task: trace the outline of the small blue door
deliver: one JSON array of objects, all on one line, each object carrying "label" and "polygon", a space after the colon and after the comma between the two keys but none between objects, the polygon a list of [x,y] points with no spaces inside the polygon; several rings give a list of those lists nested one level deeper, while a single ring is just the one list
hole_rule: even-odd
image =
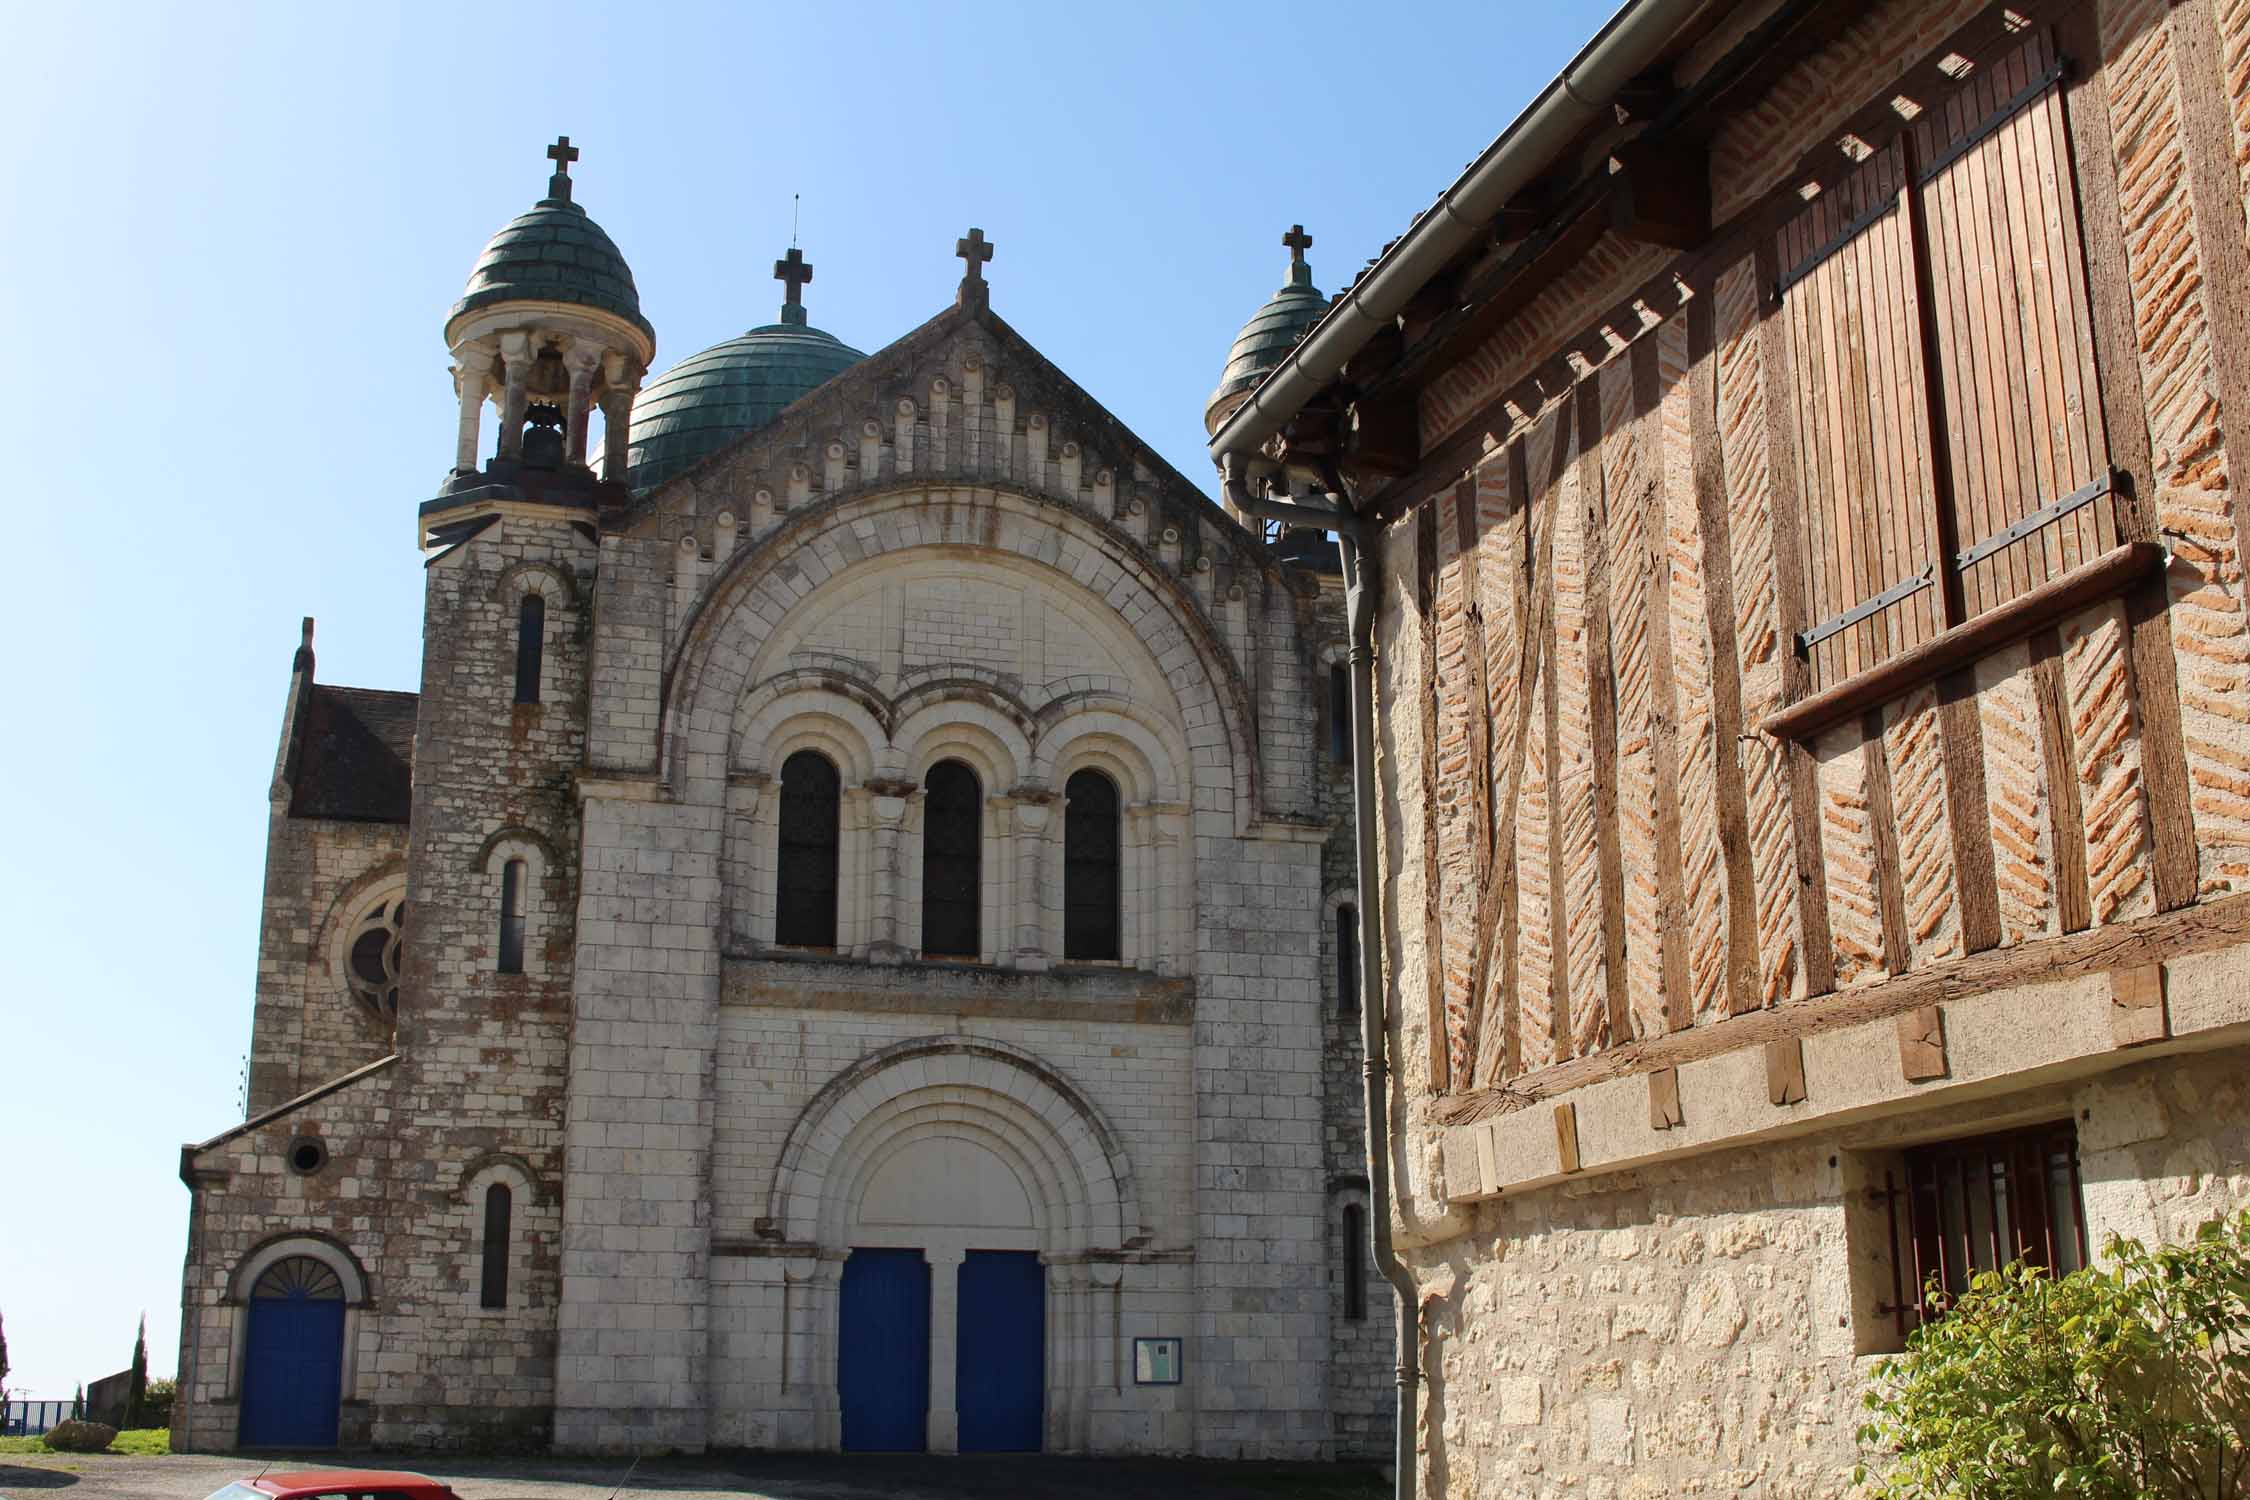
[{"label": "small blue door", "polygon": [[345,1310],[341,1286],[332,1270],[308,1257],[293,1257],[277,1263],[260,1278],[249,1302],[238,1441],[244,1447],[333,1447],[337,1444]]},{"label": "small blue door", "polygon": [[959,1271],[956,1381],[960,1449],[964,1452],[1036,1452],[1042,1448],[1044,1389],[1044,1269],[1036,1254],[1025,1252],[969,1252]]},{"label": "small blue door", "polygon": [[877,1452],[923,1451],[927,1445],[930,1274],[919,1249],[854,1249],[845,1263],[841,1285],[838,1380],[844,1450]]}]

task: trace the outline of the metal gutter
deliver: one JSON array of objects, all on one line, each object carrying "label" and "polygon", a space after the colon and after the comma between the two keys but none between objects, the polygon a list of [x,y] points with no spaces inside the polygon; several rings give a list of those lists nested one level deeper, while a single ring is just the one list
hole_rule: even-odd
[{"label": "metal gutter", "polygon": [[1223,467],[1227,454],[1253,454],[1332,381],[1379,330],[1392,325],[1403,307],[1449,260],[1474,241],[1495,215],[1592,121],[1603,116],[1618,92],[1650,65],[1687,20],[1708,0],[1628,0],[1615,16],[1378,261],[1328,312],[1209,439],[1209,453]]}]

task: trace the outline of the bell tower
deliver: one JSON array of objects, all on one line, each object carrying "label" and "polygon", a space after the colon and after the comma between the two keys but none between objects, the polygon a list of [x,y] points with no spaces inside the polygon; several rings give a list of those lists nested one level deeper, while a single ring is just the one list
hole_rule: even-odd
[{"label": "bell tower", "polygon": [[[545,196],[490,239],[445,327],[460,410],[453,465],[438,499],[424,508],[425,515],[458,509],[456,498],[473,496],[598,506],[623,502],[631,405],[654,354],[654,331],[640,311],[631,271],[614,243],[574,200],[570,166],[581,154],[566,134],[546,149],[553,166]],[[604,416],[605,450],[598,479],[589,446],[592,413],[598,404]],[[497,434],[488,452],[481,434],[487,405],[497,409]]]}]

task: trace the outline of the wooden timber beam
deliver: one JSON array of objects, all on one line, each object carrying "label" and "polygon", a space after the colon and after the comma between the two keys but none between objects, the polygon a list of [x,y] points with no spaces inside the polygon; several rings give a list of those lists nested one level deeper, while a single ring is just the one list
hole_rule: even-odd
[{"label": "wooden timber beam", "polygon": [[1643,139],[1623,143],[1612,152],[1620,170],[1612,176],[1609,229],[1625,238],[1683,251],[1695,248],[1710,237],[1712,226],[1709,156],[1700,142]]}]

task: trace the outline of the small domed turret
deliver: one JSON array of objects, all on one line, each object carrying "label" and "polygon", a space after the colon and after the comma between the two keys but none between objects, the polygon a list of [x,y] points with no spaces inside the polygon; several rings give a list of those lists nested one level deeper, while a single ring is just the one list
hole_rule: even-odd
[{"label": "small domed turret", "polygon": [[[607,478],[621,481],[632,397],[655,352],[654,331],[640,310],[632,273],[611,238],[573,200],[569,165],[581,155],[564,135],[546,153],[556,164],[545,196],[489,240],[445,326],[462,410],[451,493],[495,483],[524,483],[534,470],[538,489],[592,484],[587,448],[591,410],[599,402],[608,432]],[[484,402],[496,395],[502,411],[496,450],[484,471],[478,468],[478,436]]]},{"label": "small domed turret", "polygon": [[643,492],[671,479],[736,438],[765,426],[789,406],[866,357],[830,334],[809,325],[800,289],[812,279],[813,268],[794,245],[773,271],[787,287],[778,322],[757,327],[686,358],[651,382],[635,405],[630,434],[630,484]]},{"label": "small domed turret", "polygon": [[1321,317],[1329,303],[1314,285],[1304,253],[1314,242],[1301,225],[1293,225],[1281,242],[1292,252],[1287,281],[1243,326],[1231,347],[1218,387],[1205,405],[1206,434],[1213,433],[1241,406],[1248,394]]}]

